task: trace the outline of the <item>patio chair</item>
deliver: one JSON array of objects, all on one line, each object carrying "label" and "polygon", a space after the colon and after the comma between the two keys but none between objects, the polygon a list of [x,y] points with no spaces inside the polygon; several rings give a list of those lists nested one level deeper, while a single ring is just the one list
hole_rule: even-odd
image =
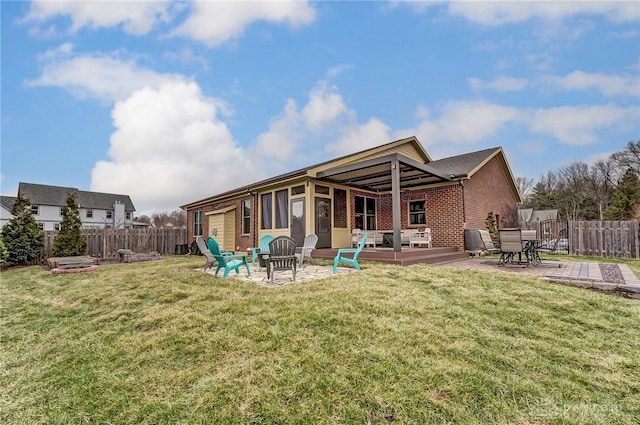
[{"label": "patio chair", "polygon": [[202,269],[204,272],[208,269],[213,267],[217,261],[209,249],[203,238],[200,236],[196,236],[196,243],[199,250],[206,258],[206,262]]},{"label": "patio chair", "polygon": [[215,272],[215,276],[217,276],[220,269],[224,269],[223,277],[227,277],[230,271],[235,270],[237,275],[239,272],[239,268],[244,265],[247,270],[247,276],[250,276],[250,272],[247,260],[247,256],[243,254],[241,255],[226,255],[222,253],[217,242],[212,237],[208,237],[207,244],[210,251],[218,263]]},{"label": "patio chair", "polygon": [[409,238],[409,247],[413,247],[416,245],[425,245],[429,248],[433,247],[432,246],[432,242],[431,229],[427,228],[419,231],[411,231]]},{"label": "patio chair", "polygon": [[265,262],[262,255],[269,253],[269,243],[274,240],[274,236],[268,234],[261,237],[259,241],[259,246],[257,247],[251,248],[252,252],[252,265],[254,265],[256,258],[259,260],[258,266],[259,265],[258,269],[265,266]]},{"label": "patio chair", "polygon": [[516,228],[517,229],[499,229],[499,239],[501,256],[498,264],[502,266],[508,263],[511,264],[515,264],[514,260],[516,253],[518,256],[517,264],[522,264],[522,255],[524,252],[526,259],[526,266],[529,266],[529,258],[528,254],[524,249],[521,230]]},{"label": "patio chair", "polygon": [[292,273],[293,281],[295,281],[296,275],[296,267],[298,260],[296,256],[296,244],[295,240],[287,236],[279,236],[271,241],[269,244],[269,253],[267,263],[267,274],[270,279],[271,284],[273,284],[275,271],[291,271]]},{"label": "patio chair", "polygon": [[[357,248],[339,248],[333,263],[333,272],[335,275],[337,267],[339,263],[343,263],[348,264],[354,266],[356,270],[360,270],[360,266],[358,262],[358,258],[366,243],[367,235],[368,234],[364,233]],[[351,258],[343,256],[346,254],[352,254]]]},{"label": "patio chair", "polygon": [[302,269],[304,266],[304,258],[307,257],[312,264],[312,260],[311,253],[315,248],[318,241],[318,236],[315,234],[310,234],[305,237],[303,246],[300,253],[295,254],[299,259],[299,265]]},{"label": "patio chair", "polygon": [[488,230],[482,229],[478,229],[481,239],[482,243],[484,247],[483,251],[489,254],[495,254],[500,253],[500,249],[497,247],[495,245]]},{"label": "patio chair", "polygon": [[[195,242],[199,251],[204,255],[207,260],[202,270],[205,271],[210,268],[211,268],[216,264],[216,260],[203,238],[201,236],[197,236]],[[229,255],[233,256],[233,252],[226,251],[222,251],[222,255]]]}]

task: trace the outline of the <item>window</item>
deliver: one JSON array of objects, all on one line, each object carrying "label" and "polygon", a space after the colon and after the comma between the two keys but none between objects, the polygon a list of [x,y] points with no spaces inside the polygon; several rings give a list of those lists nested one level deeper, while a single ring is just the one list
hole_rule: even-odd
[{"label": "window", "polygon": [[261,197],[262,212],[261,221],[261,229],[272,229],[272,193],[262,194]]},{"label": "window", "polygon": [[31,211],[32,215],[38,215],[39,213],[39,206],[37,205],[32,205],[31,207]]},{"label": "window", "polygon": [[125,215],[126,220],[131,220],[131,212],[126,212]]},{"label": "window", "polygon": [[55,223],[54,226],[54,230],[55,230],[59,231],[60,229],[60,225],[59,223]]},{"label": "window", "polygon": [[354,196],[355,206],[355,228],[365,230],[376,230],[376,201],[374,198],[370,198],[359,196]]},{"label": "window", "polygon": [[86,217],[89,218],[93,218],[93,210],[91,209],[87,209],[86,212]]},{"label": "window", "polygon": [[288,228],[288,189],[283,190],[275,192],[276,198],[276,228],[282,229],[283,228]]},{"label": "window", "polygon": [[112,219],[113,217],[113,211],[111,210],[107,210],[106,213],[106,218],[108,219]]},{"label": "window", "polygon": [[322,194],[329,195],[330,193],[330,188],[326,186],[316,185],[315,190],[317,194]]},{"label": "window", "polygon": [[242,233],[245,234],[249,234],[251,230],[250,225],[251,208],[251,204],[250,200],[243,200],[242,203]]},{"label": "window", "polygon": [[415,201],[409,201],[409,225],[426,225],[426,204],[424,200],[417,200]]},{"label": "window", "polygon": [[301,185],[293,187],[292,186],[291,192],[292,190],[292,195],[304,194],[305,192],[305,185]]},{"label": "window", "polygon": [[202,236],[202,230],[203,232],[202,225],[203,224],[202,217],[202,210],[196,210],[198,211],[194,211],[194,236]]}]

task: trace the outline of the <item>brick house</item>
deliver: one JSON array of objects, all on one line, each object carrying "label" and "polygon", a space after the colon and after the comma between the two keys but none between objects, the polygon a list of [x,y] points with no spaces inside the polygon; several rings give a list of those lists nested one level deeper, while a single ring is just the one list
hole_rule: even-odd
[{"label": "brick house", "polygon": [[521,198],[502,148],[498,147],[433,161],[415,137],[410,137],[274,177],[181,206],[187,213],[188,233],[193,241],[196,236],[214,236],[225,250],[242,251],[258,245],[259,238],[266,234],[292,236],[301,246],[307,233],[316,233],[319,238],[317,248],[351,247],[353,229],[372,230],[389,230],[393,235],[393,249],[401,252],[400,232],[404,230],[431,228],[434,247],[453,247],[464,251],[464,228],[486,228],[485,221],[490,211],[497,215],[499,224],[514,215]]}]

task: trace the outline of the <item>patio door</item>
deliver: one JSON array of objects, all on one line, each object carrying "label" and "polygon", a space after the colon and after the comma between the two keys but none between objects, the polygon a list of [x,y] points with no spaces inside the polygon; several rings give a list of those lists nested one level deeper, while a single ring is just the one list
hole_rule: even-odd
[{"label": "patio door", "polygon": [[331,248],[331,199],[326,198],[315,197],[315,232],[318,238],[317,248]]},{"label": "patio door", "polygon": [[303,246],[306,234],[305,221],[305,203],[304,197],[300,199],[295,199],[291,200],[291,236],[296,242],[296,246]]}]

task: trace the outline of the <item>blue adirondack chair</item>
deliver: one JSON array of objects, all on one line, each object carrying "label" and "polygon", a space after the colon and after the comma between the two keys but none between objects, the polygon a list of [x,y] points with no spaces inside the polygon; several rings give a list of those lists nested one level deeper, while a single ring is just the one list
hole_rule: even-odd
[{"label": "blue adirondack chair", "polygon": [[247,270],[247,276],[250,276],[250,272],[246,255],[226,255],[222,253],[218,244],[212,237],[209,237],[207,242],[209,249],[215,258],[218,264],[214,275],[217,276],[220,269],[224,269],[223,277],[227,277],[230,271],[235,270],[238,275],[239,271],[239,268],[244,265]]},{"label": "blue adirondack chair", "polygon": [[270,235],[265,235],[260,238],[259,243],[259,269],[266,266],[265,260],[263,259],[262,255],[265,254],[269,254],[269,250],[270,250],[269,246],[272,241],[274,240],[274,236]]},{"label": "blue adirondack chair", "polygon": [[[335,275],[337,267],[339,263],[343,263],[354,266],[356,270],[360,270],[360,266],[358,262],[358,258],[366,243],[367,235],[368,234],[364,233],[360,242],[357,248],[343,248],[339,249],[333,263],[333,272]],[[345,254],[352,254],[351,258],[343,256]]]}]

